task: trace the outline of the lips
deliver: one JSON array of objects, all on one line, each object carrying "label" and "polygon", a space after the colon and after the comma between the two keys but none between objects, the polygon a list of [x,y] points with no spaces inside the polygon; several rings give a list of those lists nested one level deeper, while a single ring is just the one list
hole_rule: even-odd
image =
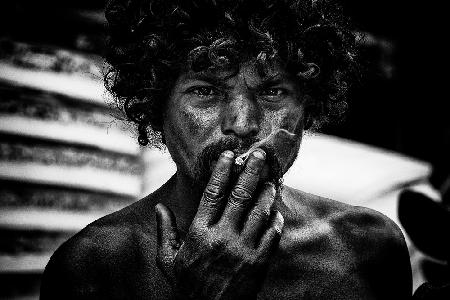
[{"label": "lips", "polygon": [[[251,140],[239,142],[238,140],[229,140],[224,140],[218,141],[210,145],[206,146],[198,156],[195,166],[192,172],[193,173],[192,178],[196,181],[203,185],[207,184],[218,160],[220,156],[224,151],[229,150],[233,151],[236,157],[247,152],[251,149],[252,145],[257,141]],[[261,145],[261,149],[266,152],[266,164],[260,176],[266,181],[275,181],[280,178],[279,163],[276,154],[276,149],[270,145]],[[231,173],[231,177],[237,178],[244,169],[246,165],[240,166],[233,164]]]}]

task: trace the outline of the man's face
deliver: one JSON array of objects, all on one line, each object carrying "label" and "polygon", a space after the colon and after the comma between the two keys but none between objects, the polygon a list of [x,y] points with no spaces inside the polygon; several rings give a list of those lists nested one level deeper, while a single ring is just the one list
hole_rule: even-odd
[{"label": "man's face", "polygon": [[282,128],[296,134],[295,138],[278,138],[275,143],[263,148],[267,154],[267,163],[262,176],[269,180],[278,179],[285,173],[295,160],[301,141],[303,129],[304,109],[303,96],[297,83],[280,67],[275,67],[262,77],[257,71],[255,62],[247,62],[241,66],[237,73],[224,70],[219,71],[189,72],[182,74],[178,79],[169,98],[164,120],[164,131],[167,147],[179,171],[200,184],[205,184],[220,153],[226,150],[232,150],[237,156],[248,150],[252,144],[268,136],[272,131]]}]

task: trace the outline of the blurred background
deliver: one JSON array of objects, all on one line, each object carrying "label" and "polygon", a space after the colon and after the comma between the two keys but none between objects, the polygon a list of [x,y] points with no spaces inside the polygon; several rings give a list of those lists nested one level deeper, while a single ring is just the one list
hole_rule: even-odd
[{"label": "blurred background", "polygon": [[[65,240],[95,219],[125,206],[154,190],[176,171],[167,153],[156,150],[139,148],[136,137],[124,123],[114,117],[118,114],[104,90],[102,80],[103,62],[101,58],[105,45],[105,20],[103,12],[104,0],[37,0],[2,1],[0,5],[0,281],[0,299],[37,299],[41,274],[52,252]],[[346,120],[325,128],[319,133],[307,133],[298,160],[285,177],[285,184],[310,192],[352,204],[371,207],[387,215],[399,224],[406,234],[414,276],[414,289],[425,281],[444,282],[450,278],[447,263],[417,248],[398,216],[398,201],[400,193],[406,189],[418,191],[447,210],[442,196],[448,191],[450,136],[450,120],[446,103],[447,57],[444,8],[431,3],[417,3],[410,1],[371,1],[344,0],[344,8],[359,28],[364,75],[353,91]],[[446,238],[436,233],[434,228],[419,224],[423,230],[434,230],[435,239]],[[449,228],[440,228],[449,240]],[[412,222],[427,222],[426,217]]]}]

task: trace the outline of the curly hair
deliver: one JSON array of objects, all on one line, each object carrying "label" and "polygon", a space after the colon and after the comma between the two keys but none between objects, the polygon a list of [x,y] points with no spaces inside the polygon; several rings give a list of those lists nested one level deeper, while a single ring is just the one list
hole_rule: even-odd
[{"label": "curly hair", "polygon": [[340,119],[346,110],[348,89],[357,72],[355,36],[351,30],[347,19],[343,16],[341,7],[333,0],[169,0],[109,0],[105,12],[109,25],[109,39],[106,59],[109,65],[105,80],[106,89],[114,96],[116,105],[126,114],[126,119],[136,126],[140,145],[162,146],[162,137],[163,116],[166,100],[179,74],[188,70],[196,72],[211,68],[231,67],[238,68],[239,64],[251,58],[256,58],[258,72],[264,73],[275,63],[280,64],[291,74],[295,75],[304,91],[313,101],[313,106],[307,110],[308,119],[316,129],[325,123]]}]

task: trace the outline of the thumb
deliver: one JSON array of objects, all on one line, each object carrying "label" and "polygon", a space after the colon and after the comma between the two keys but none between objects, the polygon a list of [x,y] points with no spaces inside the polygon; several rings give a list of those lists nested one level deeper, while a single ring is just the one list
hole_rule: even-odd
[{"label": "thumb", "polygon": [[157,228],[157,265],[166,276],[172,277],[173,271],[174,260],[178,251],[180,247],[180,242],[176,223],[176,219],[174,215],[171,210],[164,205],[159,202],[155,207],[156,212]]}]

